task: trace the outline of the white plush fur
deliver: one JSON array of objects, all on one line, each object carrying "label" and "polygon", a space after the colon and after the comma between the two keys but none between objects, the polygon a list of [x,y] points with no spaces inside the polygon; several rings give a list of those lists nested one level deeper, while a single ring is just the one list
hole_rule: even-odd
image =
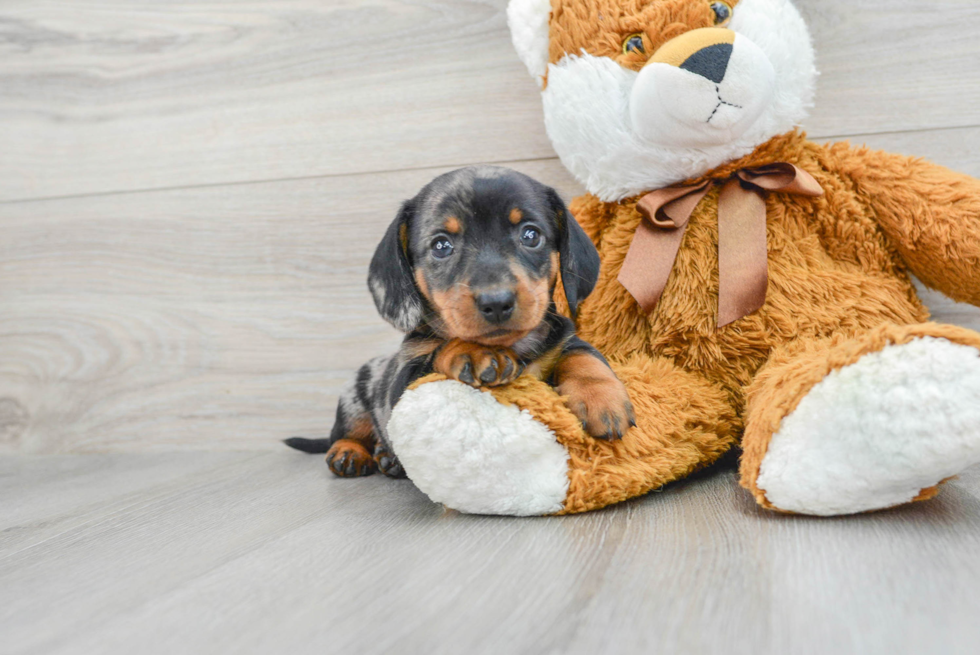
[{"label": "white plush fur", "polygon": [[734,142],[752,127],[772,102],[775,84],[775,72],[766,54],[751,41],[740,35],[736,35],[732,55],[724,78],[720,84],[689,71],[664,63],[649,63],[639,73],[632,88],[630,99],[630,121],[636,136],[645,142],[682,149],[714,146]]},{"label": "white plush fur", "polygon": [[551,8],[550,0],[511,0],[507,8],[507,18],[513,44],[521,60],[541,85],[547,68],[549,45],[549,23]]},{"label": "white plush fur", "polygon": [[839,515],[884,508],[906,503],[926,489],[980,461],[980,351],[937,338],[922,338],[900,346],[889,346],[831,374],[815,386],[783,421],[764,458],[757,483],[776,507],[794,512],[819,515]]},{"label": "white plush fur", "polygon": [[[721,87],[728,87],[744,104],[754,104],[753,90],[766,102],[750,121],[733,115],[727,120],[739,129],[724,125],[718,130],[690,128],[692,118],[677,120],[689,108],[695,117],[703,112],[702,83],[696,76],[682,71],[662,90],[659,105],[650,102],[650,87],[634,96],[634,86],[644,72],[628,71],[609,58],[573,53],[548,67],[548,84],[542,95],[547,132],[562,162],[589,191],[604,201],[614,201],[697,176],[752,151],[760,144],[797,126],[805,117],[813,99],[816,74],[812,44],[805,23],[789,0],[744,0],[736,6],[729,28],[738,35],[732,66]],[[547,60],[547,50],[537,46],[547,34],[540,24],[548,16],[544,2],[532,13],[532,0],[513,0],[509,9],[511,17],[512,36],[533,75]],[[765,57],[769,66],[761,66],[751,52],[758,49]],[[683,78],[691,84],[687,94],[675,83]],[[678,111],[664,112],[665,103],[677,103]],[[634,121],[641,115],[647,125],[638,127]],[[664,122],[662,129],[648,128],[655,122]]]},{"label": "white plush fur", "polygon": [[562,509],[568,490],[568,453],[556,440],[552,432],[525,412],[498,403],[491,394],[473,389],[459,382],[447,380],[428,384],[406,392],[394,409],[388,425],[389,438],[396,453],[414,484],[433,500],[465,513],[526,516],[556,513]]}]

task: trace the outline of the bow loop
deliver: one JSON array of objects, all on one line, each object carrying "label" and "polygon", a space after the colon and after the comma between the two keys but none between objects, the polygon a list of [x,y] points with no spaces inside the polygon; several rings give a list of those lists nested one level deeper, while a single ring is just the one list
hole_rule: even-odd
[{"label": "bow loop", "polygon": [[683,187],[670,187],[647,194],[638,201],[637,208],[640,213],[655,226],[664,229],[680,229],[684,228],[697,205],[710,189],[710,182],[706,181],[699,185]]},{"label": "bow loop", "polygon": [[647,313],[652,312],[659,302],[676,259],[690,216],[715,183],[722,185],[718,203],[719,245],[719,299],[718,326],[722,327],[759,309],[764,305],[768,282],[765,193],[781,192],[812,197],[822,196],[823,190],[813,176],[792,164],[781,162],[760,167],[741,169],[726,180],[707,180],[697,185],[668,187],[647,194],[636,203],[637,210],[645,218],[638,226],[618,279]]},{"label": "bow loop", "polygon": [[745,183],[769,191],[777,191],[813,197],[817,197],[823,195],[823,190],[817,181],[812,175],[796,166],[788,163],[777,163],[764,166],[739,170],[735,175]]}]

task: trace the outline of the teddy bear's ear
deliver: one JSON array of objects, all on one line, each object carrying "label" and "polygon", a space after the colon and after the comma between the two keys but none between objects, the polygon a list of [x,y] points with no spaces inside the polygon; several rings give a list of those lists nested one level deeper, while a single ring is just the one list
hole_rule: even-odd
[{"label": "teddy bear's ear", "polygon": [[551,12],[551,0],[510,0],[507,9],[508,24],[515,49],[530,73],[543,85],[543,80],[547,70],[549,51],[549,23]]}]

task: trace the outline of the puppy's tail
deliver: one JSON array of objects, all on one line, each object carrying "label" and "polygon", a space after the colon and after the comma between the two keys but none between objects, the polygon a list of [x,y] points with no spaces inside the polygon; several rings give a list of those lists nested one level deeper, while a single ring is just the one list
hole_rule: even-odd
[{"label": "puppy's tail", "polygon": [[283,443],[290,447],[309,454],[320,454],[328,451],[334,440],[329,438],[325,439],[312,439],[301,437],[292,437],[283,440]]}]

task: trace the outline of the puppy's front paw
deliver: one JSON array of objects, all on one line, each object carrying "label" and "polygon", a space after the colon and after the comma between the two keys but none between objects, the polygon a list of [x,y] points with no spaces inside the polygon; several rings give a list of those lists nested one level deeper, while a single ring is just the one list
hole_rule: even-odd
[{"label": "puppy's front paw", "polygon": [[398,479],[407,477],[404,469],[395,455],[384,450],[375,452],[374,458],[380,472],[388,477]]},{"label": "puppy's front paw", "polygon": [[336,475],[342,477],[356,477],[369,475],[374,473],[376,469],[375,460],[363,445],[353,440],[347,439],[340,439],[331,446],[326,455],[326,461],[331,471]]},{"label": "puppy's front paw", "polygon": [[608,379],[572,379],[564,381],[558,389],[560,394],[567,397],[566,403],[570,410],[579,418],[588,434],[592,437],[613,440],[622,438],[629,428],[636,425],[633,409],[624,385],[616,378]]},{"label": "puppy's front paw", "polygon": [[516,379],[521,371],[517,357],[510,349],[490,347],[457,339],[453,339],[440,348],[433,365],[434,371],[474,387],[488,387],[504,385]]}]

